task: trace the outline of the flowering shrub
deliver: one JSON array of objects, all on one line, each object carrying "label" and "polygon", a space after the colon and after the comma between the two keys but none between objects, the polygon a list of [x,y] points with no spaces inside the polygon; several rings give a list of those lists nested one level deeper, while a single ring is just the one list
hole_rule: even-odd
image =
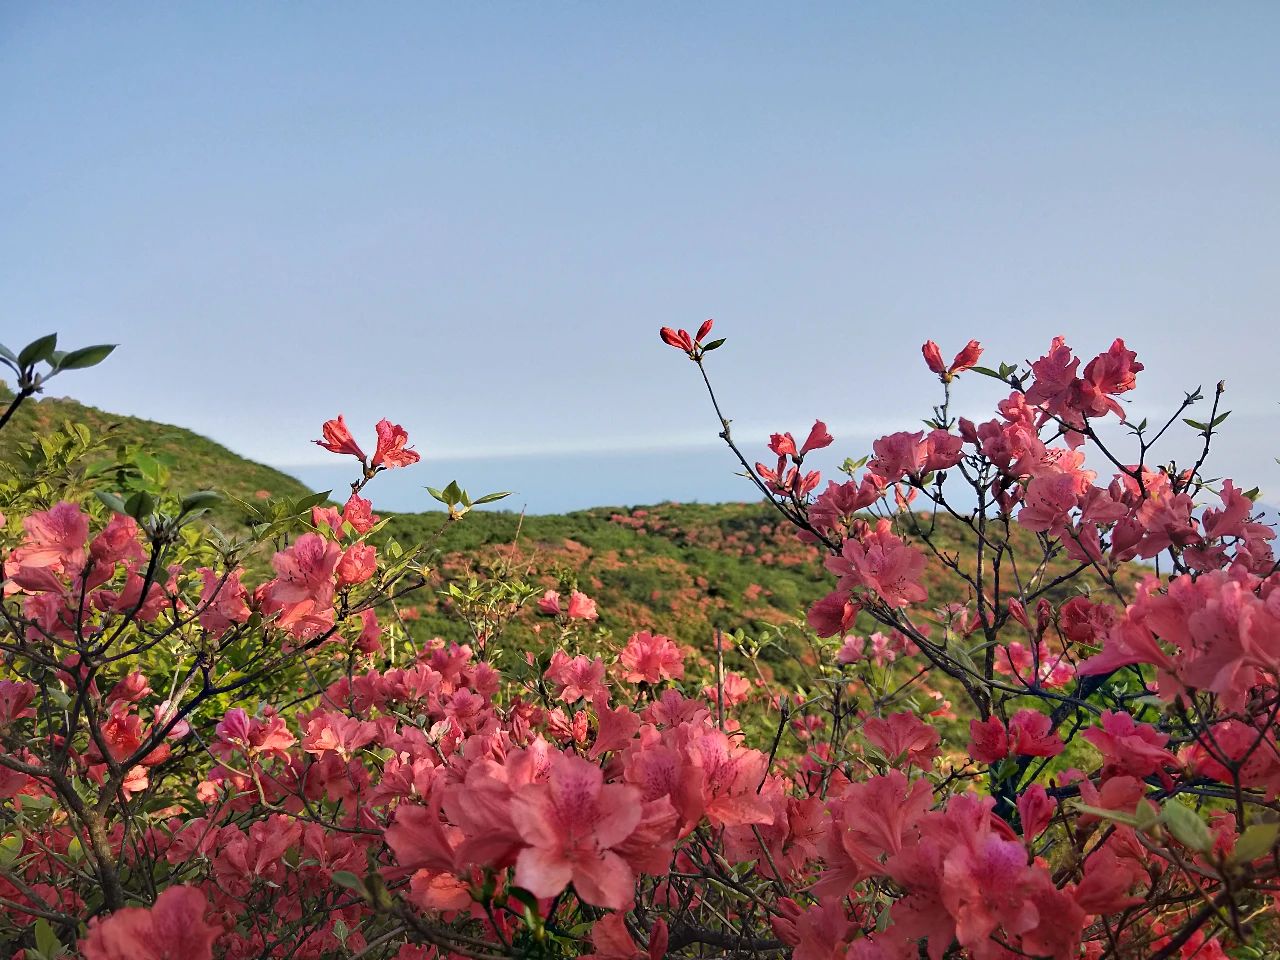
[{"label": "flowering shrub", "polygon": [[[1060,338],[1030,366],[978,367],[983,348],[971,341],[949,365],[932,342],[922,351],[943,392],[923,430],[886,435],[826,487],[804,458],[835,442],[820,420],[803,439],[775,433],[768,465],[746,458],[711,392],[723,439],[784,523],[825,554],[831,591],[810,609],[803,682],[781,686],[741,637],[673,638],[645,624],[617,636],[600,626],[596,600],[570,582],[544,593],[515,576],[446,584],[438,593],[469,624],[473,644],[415,643],[399,606],[431,583],[433,547],[395,543],[363,494],[380,473],[420,462],[403,428],[383,419],[371,458],[340,417],[323,424],[321,446],[360,465],[342,506],[324,496],[242,503],[247,533],[231,536],[208,523],[209,493],[175,496],[126,463],[86,470],[37,456],[19,458],[0,490],[4,582],[0,634],[0,945],[23,958],[422,958],[784,956],[812,960],[1273,956],[1278,873],[1280,596],[1270,528],[1255,519],[1252,494],[1204,474],[1223,389],[1197,429],[1204,451],[1191,466],[1155,465],[1152,449],[1200,397],[1193,392],[1161,428],[1130,423],[1131,454],[1102,443],[1096,425],[1117,418],[1142,366],[1121,340],[1084,366]],[[1012,392],[984,424],[952,416],[951,391],[963,378],[999,378]],[[38,345],[1,356],[23,383],[2,424],[59,359]],[[709,391],[710,320],[695,334],[664,329],[661,338],[696,363]],[[507,624],[534,617],[546,647],[521,653],[503,646]],[[449,508],[441,538],[478,503],[454,484],[431,493]],[[967,602],[931,603],[925,569],[944,569]]]}]

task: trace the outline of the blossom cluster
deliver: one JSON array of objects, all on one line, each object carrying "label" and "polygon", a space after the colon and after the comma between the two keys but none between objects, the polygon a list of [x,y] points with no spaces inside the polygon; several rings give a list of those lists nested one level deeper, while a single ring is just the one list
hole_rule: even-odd
[{"label": "blossom cluster", "polygon": [[[54,476],[2,488],[4,674],[0,687],[0,942],[27,960],[322,958],[640,958],[755,955],[815,960],[1220,958],[1273,935],[1280,884],[1280,743],[1280,572],[1251,494],[1190,467],[1151,467],[1156,436],[1134,427],[1135,456],[1122,456],[1100,441],[1095,422],[1119,417],[1143,367],[1121,340],[1083,365],[1060,337],[1037,362],[986,369],[972,341],[948,365],[932,342],[921,353],[945,394],[922,430],[888,434],[826,489],[804,458],[836,442],[820,420],[803,440],[774,433],[752,480],[802,542],[823,552],[830,591],[806,612],[801,684],[780,684],[755,643],[736,636],[668,636],[660,623],[625,624],[575,584],[500,592],[499,602],[456,604],[477,642],[414,638],[396,604],[427,584],[428,552],[389,541],[364,489],[380,472],[418,462],[403,428],[382,420],[369,458],[339,417],[323,425],[321,446],[360,463],[347,500],[271,504],[236,542],[205,527],[186,501],[92,496]],[[960,377],[1000,378],[1012,391],[984,424],[952,416],[948,405]],[[527,613],[554,643],[547,649],[505,649],[501,623]],[[705,371],[710,320],[695,334],[664,329],[661,337]],[[1201,429],[1206,449],[1221,419],[1217,397]]]}]

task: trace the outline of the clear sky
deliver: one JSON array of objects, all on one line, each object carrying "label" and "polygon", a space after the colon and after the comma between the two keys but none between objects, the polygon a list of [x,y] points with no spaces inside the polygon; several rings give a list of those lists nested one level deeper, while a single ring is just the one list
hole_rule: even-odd
[{"label": "clear sky", "polygon": [[[1136,405],[1153,415],[1187,388],[1226,377],[1234,413],[1219,462],[1222,472],[1280,491],[1276,311],[1280,303],[1280,5],[1260,4],[481,3],[0,5],[0,340],[14,344],[55,329],[70,342],[119,341],[122,349],[104,366],[56,386],[100,407],[190,426],[249,456],[320,478],[326,453],[309,444],[322,420],[341,411],[366,434],[381,415],[403,422],[428,460],[387,507],[418,507],[416,486],[445,480],[518,489],[533,510],[672,497],[719,499],[737,490],[724,454],[691,450],[716,432],[691,368],[656,339],[656,328],[715,318],[730,343],[716,358],[722,392],[745,442],[826,418],[846,454],[860,455],[874,431],[910,426],[928,411],[919,342],[932,336],[949,352],[974,335],[998,358],[1036,358],[1057,332],[1088,356],[1122,335],[1149,366]],[[976,413],[993,395],[976,383],[961,405]]]}]

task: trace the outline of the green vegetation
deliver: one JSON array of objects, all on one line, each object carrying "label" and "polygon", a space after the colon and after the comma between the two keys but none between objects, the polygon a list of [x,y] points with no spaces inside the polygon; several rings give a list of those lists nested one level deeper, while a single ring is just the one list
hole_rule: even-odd
[{"label": "green vegetation", "polygon": [[[136,448],[168,470],[171,489],[186,492],[213,488],[241,499],[253,499],[265,490],[272,496],[301,497],[309,492],[298,480],[276,469],[247,460],[210,439],[183,428],[139,418],[107,413],[68,398],[30,398],[22,403],[0,442],[0,460],[11,460],[31,439],[64,429],[68,423],[85,425],[96,440],[104,441],[108,447]],[[214,509],[215,522],[234,525],[239,520],[238,511],[228,503]],[[0,380],[0,403],[7,404],[13,390]]]},{"label": "green vegetation", "polygon": [[[667,504],[647,507],[590,509],[561,515],[526,516],[500,511],[474,512],[451,524],[445,512],[388,515],[380,536],[404,543],[433,542],[438,546],[432,590],[406,597],[402,607],[416,637],[440,636],[463,643],[473,638],[440,593],[447,583],[489,579],[500,566],[504,576],[522,576],[541,588],[580,589],[598,601],[604,634],[647,627],[701,650],[709,649],[714,630],[742,631],[751,638],[775,637],[832,587],[817,550],[798,541],[787,525],[763,503]],[[35,435],[42,437],[71,423],[85,424],[96,439],[134,451],[134,460],[151,458],[168,471],[167,488],[183,492],[211,488],[250,502],[264,490],[274,497],[299,498],[309,493],[301,483],[276,469],[244,459],[209,439],[179,427],[104,412],[69,399],[28,400],[17,412],[0,459],[10,458]],[[965,600],[939,566],[925,580],[935,605]],[[523,616],[507,631],[518,647],[534,647],[537,617]],[[225,529],[243,529],[244,512],[229,500],[215,507],[213,519]],[[940,520],[937,542],[952,551],[961,544],[959,526]],[[790,642],[775,647],[774,667],[783,675],[800,648]]]}]

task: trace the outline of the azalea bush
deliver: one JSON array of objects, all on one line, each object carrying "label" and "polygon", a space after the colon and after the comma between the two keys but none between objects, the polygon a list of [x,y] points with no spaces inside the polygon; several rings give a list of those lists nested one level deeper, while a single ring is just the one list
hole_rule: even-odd
[{"label": "azalea bush", "polygon": [[[1222,390],[1190,393],[1166,421],[1130,423],[1124,406],[1143,366],[1122,341],[1084,364],[1060,338],[1035,363],[982,366],[975,341],[948,362],[932,342],[922,351],[939,393],[923,429],[887,435],[825,486],[805,458],[835,442],[821,421],[801,440],[779,432],[764,463],[742,449],[710,381],[711,321],[694,333],[663,328],[662,339],[694,362],[741,471],[803,545],[824,555],[831,591],[776,638],[802,654],[782,684],[755,639],[732,633],[672,638],[657,623],[612,629],[568,570],[550,590],[514,561],[460,581],[439,582],[434,553],[478,503],[454,482],[430,493],[447,508],[441,529],[422,545],[395,542],[366,494],[386,469],[424,468],[403,427],[381,420],[371,455],[340,416],[323,424],[319,444],[353,466],[349,493],[236,504],[245,524],[225,530],[210,522],[211,491],[173,491],[137,451],[111,451],[75,425],[21,447],[0,484],[3,599],[0,603],[0,949],[24,958],[476,958],[794,957],[798,960],[1264,957],[1275,955],[1280,781],[1280,593],[1270,527],[1257,520],[1252,492],[1208,472],[1210,444],[1226,416]],[[1,423],[53,373],[103,359],[103,351],[61,354],[50,337],[0,355],[20,384]],[[417,639],[404,616],[408,602],[435,602],[467,624],[469,644]],[[1011,391],[982,424],[952,414],[952,391],[982,375]],[[1175,428],[1198,433],[1201,453],[1189,464],[1160,463],[1161,441]],[[945,570],[963,601],[931,602],[925,568]],[[506,642],[517,621],[536,629],[536,649]],[[1123,445],[1101,439],[1112,425],[1128,426]]]}]

